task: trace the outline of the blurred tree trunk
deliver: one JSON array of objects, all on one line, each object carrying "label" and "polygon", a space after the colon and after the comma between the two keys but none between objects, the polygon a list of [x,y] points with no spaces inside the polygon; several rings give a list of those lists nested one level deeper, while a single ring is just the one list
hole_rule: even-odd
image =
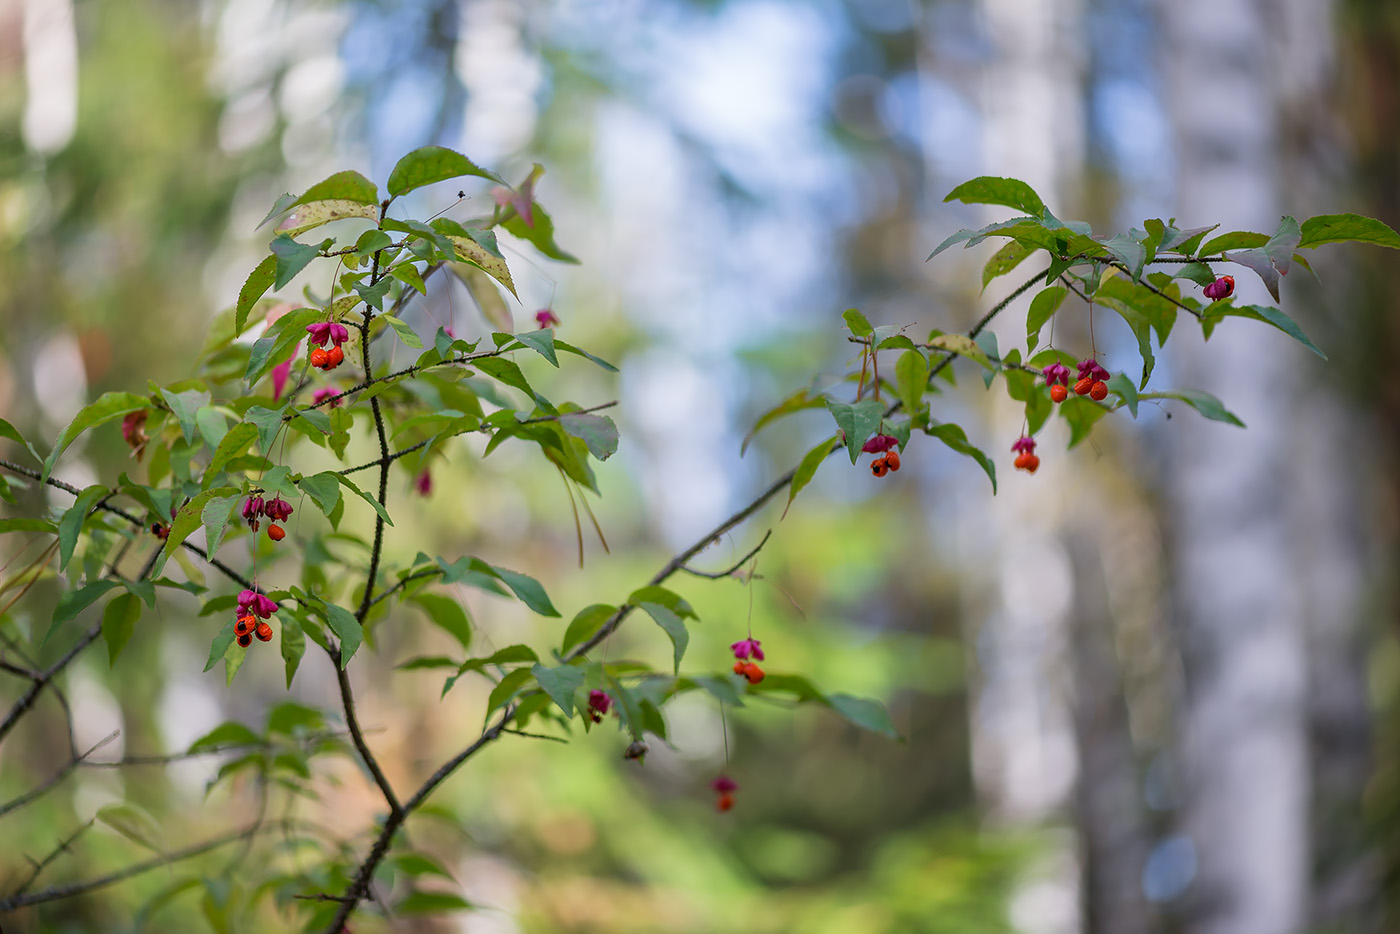
[{"label": "blurred tree trunk", "polygon": [[[1213,933],[1268,934],[1301,931],[1317,920],[1354,926],[1360,893],[1355,836],[1330,819],[1329,801],[1358,800],[1368,772],[1365,698],[1356,629],[1362,550],[1354,459],[1337,457],[1354,429],[1341,403],[1313,379],[1303,353],[1274,335],[1225,326],[1205,345],[1174,358],[1182,383],[1220,395],[1250,426],[1246,433],[1190,418],[1170,423],[1173,460],[1168,482],[1172,536],[1173,600],[1188,680],[1182,751],[1186,776],[1184,826],[1196,849],[1199,867],[1184,910],[1187,930]],[[1246,0],[1184,0],[1161,5],[1178,155],[1178,218],[1185,224],[1223,221],[1224,229],[1272,230],[1281,213],[1324,211],[1338,155],[1329,144],[1326,86],[1331,73],[1331,2],[1294,0],[1268,5]],[[1240,302],[1269,302],[1256,280],[1240,275]],[[1314,855],[1339,851],[1341,864],[1314,865]]]}]

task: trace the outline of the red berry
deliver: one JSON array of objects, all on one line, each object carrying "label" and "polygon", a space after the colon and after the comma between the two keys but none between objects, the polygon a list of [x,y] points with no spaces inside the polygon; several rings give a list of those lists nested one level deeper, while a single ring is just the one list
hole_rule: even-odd
[{"label": "red berry", "polygon": [[878,478],[885,476],[889,469],[889,466],[885,456],[882,456],[873,460],[870,466],[873,475]]},{"label": "red berry", "polygon": [[1091,386],[1089,394],[1092,399],[1096,401],[1101,401],[1107,396],[1108,392],[1106,384],[1102,381],[1095,381]]},{"label": "red berry", "polygon": [[761,668],[756,664],[752,662],[748,662],[743,667],[743,674],[751,684],[755,685],[761,682],[764,678],[765,674]]},{"label": "red berry", "polygon": [[719,796],[716,805],[717,809],[721,812],[726,812],[733,808],[734,802],[734,797],[732,793],[724,793]]},{"label": "red berry", "polygon": [[251,645],[252,638],[251,634],[245,633],[244,634],[237,636],[237,641],[240,646],[246,648]]},{"label": "red berry", "polygon": [[344,353],[340,346],[336,345],[331,348],[327,353],[327,364],[325,369],[329,370],[337,367],[344,361]]},{"label": "red berry", "polygon": [[271,626],[266,621],[261,621],[256,625],[255,634],[259,641],[267,642],[271,640],[273,633]]},{"label": "red berry", "polygon": [[733,667],[733,672],[737,675],[744,675],[744,671],[746,663],[745,661],[736,661]]},{"label": "red berry", "polygon": [[1039,467],[1040,459],[1036,454],[1027,454],[1024,469],[1029,473],[1033,475]]},{"label": "red berry", "polygon": [[274,524],[270,524],[267,533],[269,538],[274,541],[281,541],[285,536],[285,530],[281,527]]},{"label": "red berry", "polygon": [[1050,396],[1053,402],[1057,404],[1064,402],[1068,396],[1068,390],[1065,386],[1056,384],[1050,387]]},{"label": "red berry", "polygon": [[1074,387],[1074,392],[1079,396],[1087,395],[1091,390],[1094,380],[1090,377],[1084,377],[1077,381]]},{"label": "red berry", "polygon": [[900,467],[900,458],[898,452],[894,450],[890,450],[885,456],[886,463],[890,471],[898,471]]},{"label": "red berry", "polygon": [[1021,452],[1015,459],[1013,463],[1016,469],[1025,469],[1027,458],[1031,456],[1028,452]]},{"label": "red berry", "polygon": [[309,357],[309,361],[312,366],[318,368],[325,369],[329,358],[328,352],[322,348],[318,347],[311,350]]},{"label": "red berry", "polygon": [[243,636],[253,632],[255,625],[255,618],[250,615],[245,615],[237,618],[235,626],[235,634],[238,636]]}]

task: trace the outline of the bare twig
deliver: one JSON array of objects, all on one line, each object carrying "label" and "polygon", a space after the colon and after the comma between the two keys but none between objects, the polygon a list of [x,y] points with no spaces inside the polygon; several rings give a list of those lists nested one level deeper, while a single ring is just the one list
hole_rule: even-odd
[{"label": "bare twig", "polygon": [[722,571],[710,572],[699,571],[683,565],[680,570],[695,576],[710,579],[719,579],[732,576],[762,549],[772,535],[772,530],[769,528],[756,546],[730,567]]}]

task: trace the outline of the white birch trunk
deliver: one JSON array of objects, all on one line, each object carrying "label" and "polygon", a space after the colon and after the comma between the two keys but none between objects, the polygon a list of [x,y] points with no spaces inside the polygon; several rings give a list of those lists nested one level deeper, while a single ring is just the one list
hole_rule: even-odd
[{"label": "white birch trunk", "polygon": [[[1166,428],[1172,453],[1168,484],[1174,609],[1187,675],[1187,709],[1184,716],[1185,831],[1195,846],[1199,870],[1182,906],[1188,930],[1205,934],[1292,934],[1306,927],[1310,882],[1307,674],[1303,584],[1291,545],[1289,463],[1298,427],[1288,403],[1302,356],[1284,337],[1231,321],[1219,329],[1205,346],[1178,337],[1173,361],[1178,383],[1215,393],[1250,426],[1244,431],[1190,416],[1173,419]],[[1177,137],[1179,222],[1185,225],[1222,221],[1224,229],[1272,230],[1279,219],[1279,133],[1267,38],[1276,30],[1277,5],[1248,0],[1174,0],[1161,3],[1167,80]],[[1269,298],[1252,274],[1237,269],[1238,302],[1269,303]]]}]

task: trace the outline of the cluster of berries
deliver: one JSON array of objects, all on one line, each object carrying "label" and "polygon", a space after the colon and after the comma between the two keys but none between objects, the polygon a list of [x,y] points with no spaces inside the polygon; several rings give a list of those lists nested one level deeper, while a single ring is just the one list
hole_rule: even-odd
[{"label": "cluster of berries", "polygon": [[254,534],[261,528],[260,516],[269,519],[268,537],[273,541],[281,541],[285,536],[285,530],[275,523],[286,521],[294,511],[292,506],[278,496],[267,502],[260,496],[256,495],[248,497],[241,514]]},{"label": "cluster of berries", "polygon": [[[870,466],[873,475],[877,478],[884,477],[888,472],[900,470],[900,456],[896,448],[898,443],[895,437],[883,434],[877,434],[868,439],[862,447],[862,451],[866,453],[872,453],[880,455],[873,460]],[[757,657],[762,658],[761,654]]]},{"label": "cluster of berries", "polygon": [[736,661],[733,667],[733,672],[746,678],[750,684],[756,685],[764,679],[765,673],[751,658],[760,661],[765,661],[765,656],[759,640],[748,638],[735,642],[731,646]]},{"label": "cluster of berries", "polygon": [[1035,440],[1028,436],[1022,436],[1012,445],[1011,450],[1018,453],[1014,463],[1015,469],[1024,470],[1031,474],[1035,473],[1040,464],[1040,459],[1034,452],[1036,445]]},{"label": "cluster of berries", "polygon": [[735,781],[727,776],[722,775],[711,781],[711,786],[718,796],[716,803],[717,811],[728,812],[734,805],[734,793],[739,787]]},{"label": "cluster of berries", "polygon": [[1078,363],[1078,380],[1074,387],[1074,392],[1080,396],[1089,395],[1094,401],[1101,401],[1109,394],[1105,381],[1110,375],[1108,371],[1099,364],[1092,357]]},{"label": "cluster of berries", "polygon": [[[336,368],[344,361],[344,353],[340,346],[349,338],[349,331],[342,325],[335,322],[321,322],[305,327],[310,336],[309,343],[312,347],[309,357],[310,365],[328,372]],[[329,350],[325,349],[327,344],[331,345]]]},{"label": "cluster of berries", "polygon": [[1204,288],[1204,296],[1213,301],[1223,299],[1230,296],[1233,292],[1235,284],[1234,278],[1228,275],[1219,277],[1215,281]]},{"label": "cluster of berries", "polygon": [[594,689],[589,691],[588,708],[588,714],[593,723],[601,723],[603,719],[609,712],[612,706],[612,700],[610,696],[601,690]]},{"label": "cluster of berries", "polygon": [[278,610],[277,604],[264,595],[250,590],[243,590],[238,596],[238,611],[235,626],[235,635],[240,646],[246,648],[250,645],[254,634],[259,641],[267,642],[271,640],[273,634],[271,626],[265,621]]}]

